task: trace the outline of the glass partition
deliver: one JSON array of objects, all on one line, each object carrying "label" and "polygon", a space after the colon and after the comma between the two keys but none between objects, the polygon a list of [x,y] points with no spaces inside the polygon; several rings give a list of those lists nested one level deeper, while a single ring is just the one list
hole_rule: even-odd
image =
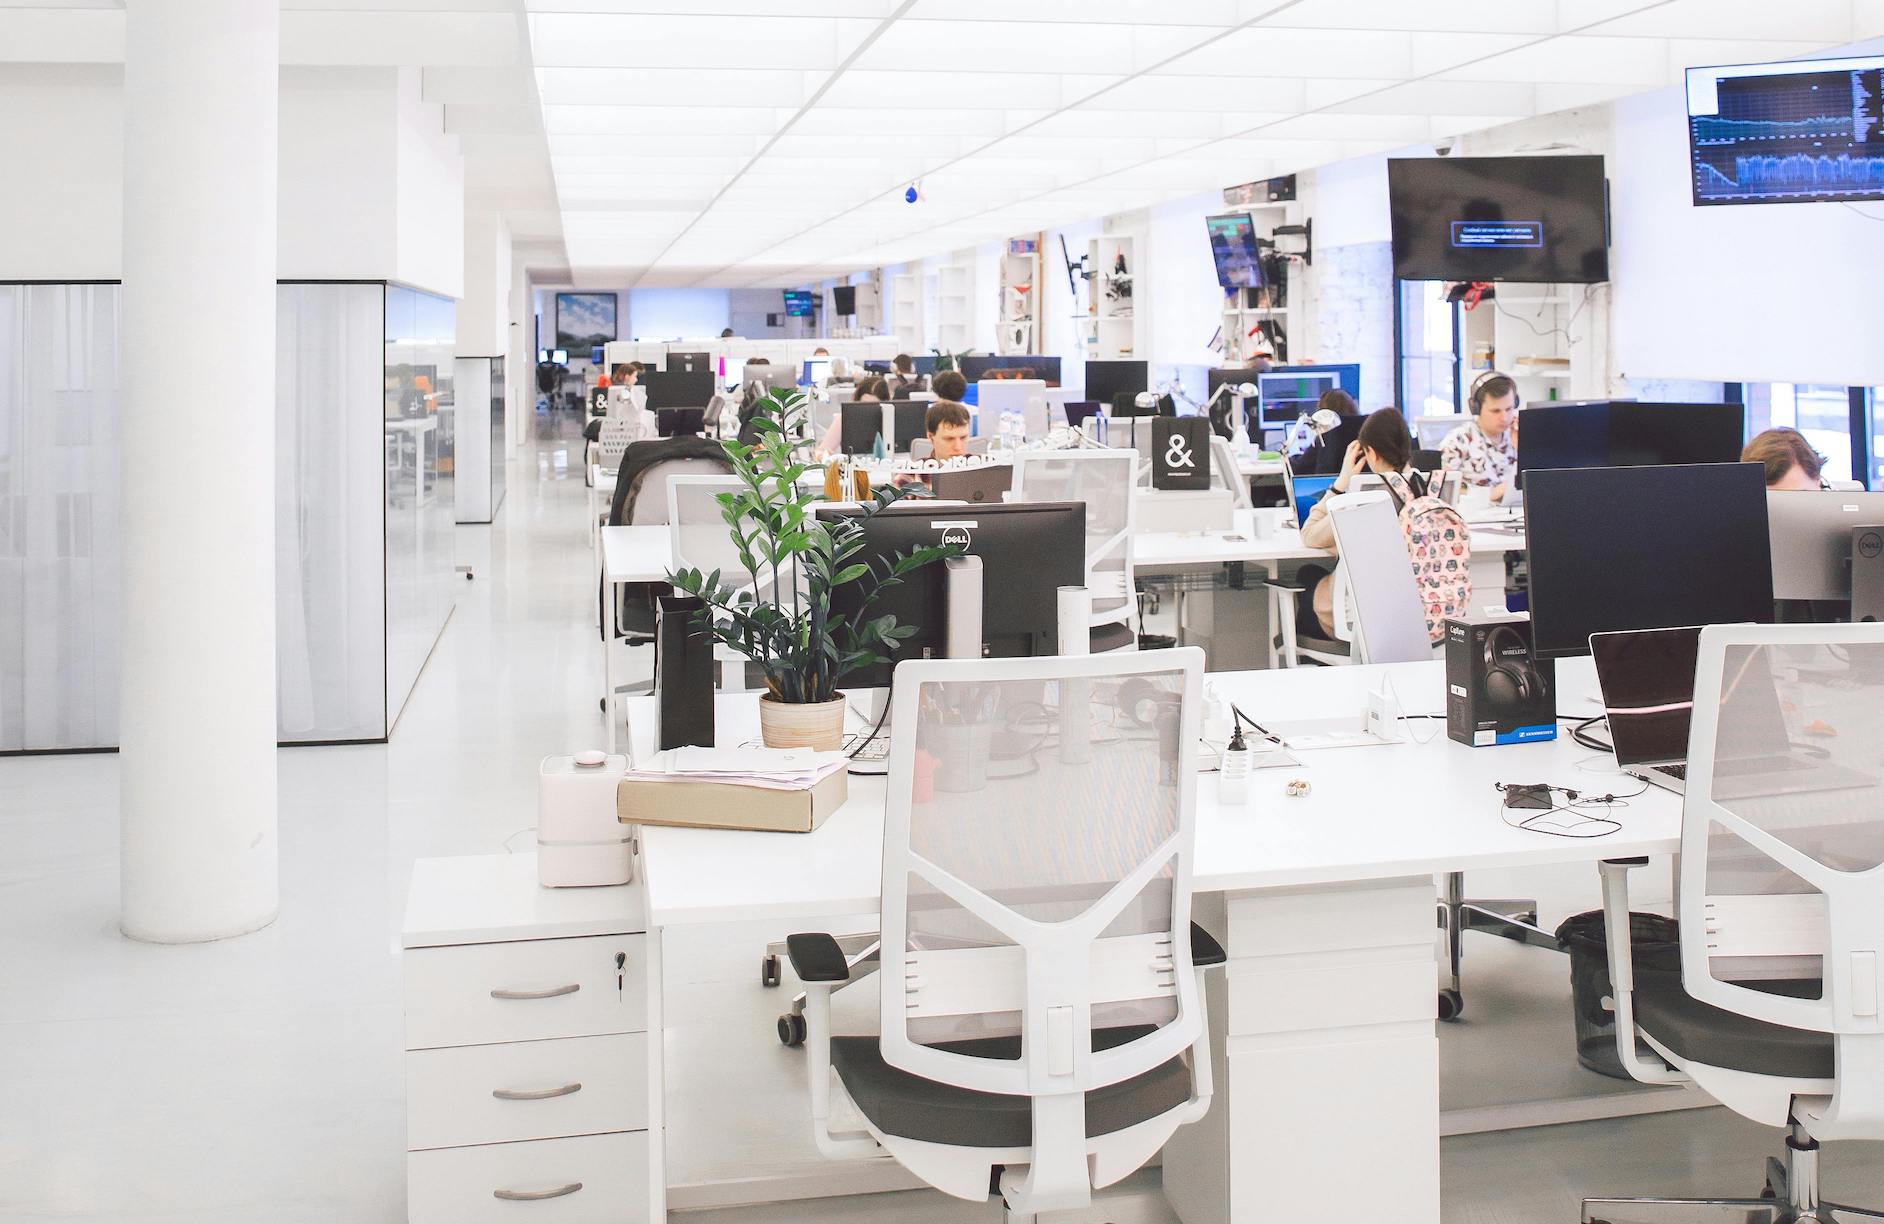
[{"label": "glass partition", "polygon": [[119,287],[112,284],[0,284],[0,751],[109,747],[117,742],[120,588],[118,537],[120,461]]},{"label": "glass partition", "polygon": [[386,567],[386,707],[395,722],[454,604],[455,446],[455,302],[394,284],[385,288],[383,415]]}]

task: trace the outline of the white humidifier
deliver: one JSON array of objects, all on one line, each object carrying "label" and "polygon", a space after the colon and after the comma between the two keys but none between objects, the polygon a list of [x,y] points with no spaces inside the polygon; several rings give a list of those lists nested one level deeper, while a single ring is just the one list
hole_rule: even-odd
[{"label": "white humidifier", "polygon": [[621,885],[632,880],[632,831],[617,820],[617,787],[628,766],[627,757],[593,751],[545,758],[540,765],[537,840],[539,879],[544,887],[579,887]]}]

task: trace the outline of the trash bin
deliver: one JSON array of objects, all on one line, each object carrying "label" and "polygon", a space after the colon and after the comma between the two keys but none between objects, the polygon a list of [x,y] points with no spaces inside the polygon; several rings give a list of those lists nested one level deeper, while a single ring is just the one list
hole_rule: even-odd
[{"label": "trash bin", "polygon": [[[1607,1004],[1612,989],[1608,966],[1607,932],[1602,910],[1580,913],[1565,920],[1555,932],[1559,945],[1569,954],[1577,1057],[1582,1066],[1612,1078],[1629,1079],[1616,1050],[1614,1013]],[[1630,913],[1634,971],[1639,982],[1645,975],[1680,972],[1679,927],[1675,919],[1656,914]],[[1646,1059],[1657,1057],[1645,1046],[1638,1046]]]}]

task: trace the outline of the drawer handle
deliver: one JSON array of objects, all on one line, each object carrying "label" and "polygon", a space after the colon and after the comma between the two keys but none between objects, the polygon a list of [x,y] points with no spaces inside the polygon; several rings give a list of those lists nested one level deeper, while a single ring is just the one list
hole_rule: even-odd
[{"label": "drawer handle", "polygon": [[494,989],[490,991],[490,998],[501,1000],[534,1000],[551,998],[577,993],[581,988],[579,984],[572,983],[549,989],[534,991],[525,991],[502,989]]},{"label": "drawer handle", "polygon": [[580,1191],[584,1185],[579,1182],[573,1182],[557,1188],[541,1191],[523,1191],[499,1189],[493,1191],[493,1198],[508,1201],[539,1201],[561,1197]]},{"label": "drawer handle", "polygon": [[578,1082],[572,1082],[559,1087],[539,1090],[519,1090],[497,1089],[492,1092],[493,1097],[499,1100],[516,1101],[530,1101],[550,1099],[570,1095],[580,1091],[583,1086]]}]

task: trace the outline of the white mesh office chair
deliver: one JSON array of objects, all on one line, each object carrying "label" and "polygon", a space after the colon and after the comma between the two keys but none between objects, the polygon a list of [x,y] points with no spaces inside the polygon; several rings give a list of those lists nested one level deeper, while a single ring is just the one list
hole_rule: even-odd
[{"label": "white mesh office chair", "polygon": [[[1584,1201],[1583,1221],[1729,1220],[1784,1224],[1884,1219],[1884,1214],[1820,1202],[1817,1150],[1823,1140],[1884,1140],[1884,1021],[1878,969],[1884,954],[1884,624],[1707,627],[1701,635],[1688,754],[1677,899],[1681,931],[1680,973],[1635,972],[1628,939],[1608,941],[1618,1049],[1631,1076],[1649,1083],[1691,1082],[1743,1117],[1787,1130],[1785,1159],[1767,1161],[1766,1196],[1728,1199],[1607,1198]],[[1602,864],[1607,929],[1628,929],[1628,871],[1645,859]]]},{"label": "white mesh office chair", "polygon": [[[808,988],[808,1068],[814,1138],[835,1159],[888,1154],[929,1185],[961,1199],[987,1201],[995,1172],[1009,1221],[1089,1207],[1093,1193],[1141,1167],[1181,1125],[1204,1116],[1212,1093],[1202,974],[1223,952],[1189,923],[1202,651],[1189,648],[1129,655],[905,662],[896,669],[883,847],[880,1030],[875,1036],[832,1036],[830,996],[850,976],[842,954],[829,935],[793,935],[788,941],[793,967]],[[839,1129],[853,1111],[861,1127]]]},{"label": "white mesh office chair", "polygon": [[1277,601],[1280,654],[1286,666],[1298,666],[1304,660],[1325,665],[1402,662],[1430,659],[1433,653],[1403,533],[1391,501],[1382,493],[1332,495],[1329,506],[1339,560],[1334,571],[1333,602],[1334,640],[1300,637],[1293,596],[1304,588],[1286,583],[1269,584],[1286,596]]},{"label": "white mesh office chair", "polygon": [[1014,455],[1012,487],[1007,500],[1017,502],[1082,502],[1086,504],[1086,584],[1092,596],[1092,651],[1096,653],[1137,648],[1138,604],[1133,563],[1138,457],[1134,450],[1086,449],[1059,451],[1020,451]]}]

